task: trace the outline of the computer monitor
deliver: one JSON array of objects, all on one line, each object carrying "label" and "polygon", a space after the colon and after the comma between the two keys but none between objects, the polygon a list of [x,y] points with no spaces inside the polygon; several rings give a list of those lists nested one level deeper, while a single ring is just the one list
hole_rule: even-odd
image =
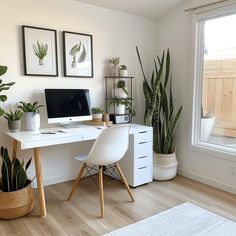
[{"label": "computer monitor", "polygon": [[92,115],[90,99],[90,94],[88,89],[45,89],[45,94],[47,111],[48,119],[48,123],[59,123],[63,125],[69,124],[69,123],[77,121],[81,121],[92,120]]}]

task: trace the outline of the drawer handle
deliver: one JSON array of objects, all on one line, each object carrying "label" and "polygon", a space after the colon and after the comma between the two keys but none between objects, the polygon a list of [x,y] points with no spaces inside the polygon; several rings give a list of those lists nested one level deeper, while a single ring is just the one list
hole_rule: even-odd
[{"label": "drawer handle", "polygon": [[149,131],[141,131],[138,133],[142,134],[143,133],[147,133]]},{"label": "drawer handle", "polygon": [[144,169],[148,167],[149,166],[146,166],[138,168],[139,169]]},{"label": "drawer handle", "polygon": [[145,142],[139,142],[139,144],[144,144],[149,142],[147,141],[143,141]]},{"label": "drawer handle", "polygon": [[142,157],[137,157],[140,159],[147,158],[147,156],[140,156]]}]

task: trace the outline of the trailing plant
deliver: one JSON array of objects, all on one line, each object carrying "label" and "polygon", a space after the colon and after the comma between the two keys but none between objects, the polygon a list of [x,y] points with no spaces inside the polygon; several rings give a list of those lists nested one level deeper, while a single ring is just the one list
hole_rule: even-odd
[{"label": "trailing plant", "polygon": [[120,65],[120,70],[127,70],[127,66],[125,65]]},{"label": "trailing plant", "polygon": [[103,110],[101,108],[97,107],[93,107],[92,110],[92,114],[99,114],[103,113]]},{"label": "trailing plant", "polygon": [[24,161],[24,159],[21,163],[18,158],[17,160],[15,153],[12,160],[9,157],[7,148],[4,148],[2,145],[1,150],[2,164],[1,171],[0,190],[4,192],[10,192],[19,190],[24,188],[32,181],[28,179],[26,172],[29,167],[31,163],[31,157],[29,160],[26,164],[25,166]]},{"label": "trailing plant", "polygon": [[114,57],[116,58],[112,58],[108,61],[115,66],[118,66],[120,62],[120,58],[118,57]]},{"label": "trailing plant", "polygon": [[34,53],[40,60],[44,60],[42,59],[47,55],[48,49],[48,44],[39,43],[39,41],[37,41],[37,47],[34,43],[33,46]]},{"label": "trailing plant", "polygon": [[160,153],[164,154],[173,153],[175,148],[173,138],[177,122],[181,114],[182,110],[182,106],[181,105],[175,114],[174,110],[174,104],[172,92],[172,83],[170,77],[170,54],[168,49],[166,54],[164,50],[162,56],[162,57],[157,56],[154,60],[154,70],[153,70],[150,82],[148,82],[147,78],[144,72],[142,63],[140,55],[137,46],[136,49],[140,65],[144,80],[143,81],[143,90],[146,104],[145,109],[144,122],[146,125],[153,126],[153,149],[156,153]]},{"label": "trailing plant", "polygon": [[114,97],[116,98],[112,98],[109,103],[109,105],[110,105],[114,104],[118,106],[121,105],[125,105],[125,108],[131,116],[135,116],[136,114],[135,110],[132,108],[131,99],[129,98],[121,98],[123,99],[118,98]]},{"label": "trailing plant", "polygon": [[23,115],[23,112],[21,110],[17,110],[14,112],[12,112],[11,108],[9,112],[5,112],[4,117],[5,119],[13,121],[20,120]]},{"label": "trailing plant", "polygon": [[44,105],[38,105],[38,102],[37,101],[33,103],[29,103],[21,101],[20,102],[21,105],[18,105],[17,107],[25,112],[32,112],[39,113],[39,109],[40,107],[44,107]]},{"label": "trailing plant", "polygon": [[128,91],[126,86],[126,82],[123,80],[119,80],[116,84],[116,88],[121,88],[124,92],[127,96],[128,95]]},{"label": "trailing plant", "polygon": [[[5,83],[2,82],[2,80],[0,80],[0,92],[1,92],[5,90],[9,90],[11,86],[15,84],[15,82]],[[7,67],[5,66],[0,65],[0,76],[1,76],[6,73],[7,69]],[[7,96],[5,95],[0,95],[0,102],[5,102],[7,100]],[[3,116],[4,115],[4,111],[0,106],[0,116]]]}]

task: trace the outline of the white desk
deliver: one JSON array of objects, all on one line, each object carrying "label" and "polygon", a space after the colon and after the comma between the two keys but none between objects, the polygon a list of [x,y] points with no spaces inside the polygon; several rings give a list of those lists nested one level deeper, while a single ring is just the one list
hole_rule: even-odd
[{"label": "white desk", "polygon": [[[38,196],[38,202],[41,216],[46,218],[46,208],[44,192],[42,176],[41,160],[40,155],[40,148],[55,145],[70,143],[96,139],[104,127],[100,127],[87,125],[82,125],[78,128],[64,129],[60,127],[42,129],[38,132],[31,131],[9,132],[4,133],[13,139],[12,153],[16,152],[19,143],[21,149],[33,149],[36,175]],[[130,134],[137,132],[143,133],[144,127],[149,130],[153,128],[141,125],[130,124]],[[42,134],[42,132],[49,132],[55,132],[55,134]],[[65,132],[59,132],[63,130]]]}]

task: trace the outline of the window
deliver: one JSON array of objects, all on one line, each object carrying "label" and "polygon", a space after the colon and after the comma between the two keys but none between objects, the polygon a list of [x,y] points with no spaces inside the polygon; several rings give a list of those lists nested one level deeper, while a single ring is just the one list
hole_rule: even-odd
[{"label": "window", "polygon": [[195,58],[195,71],[194,69],[195,81],[193,91],[194,96],[193,100],[192,145],[200,148],[212,150],[216,152],[223,152],[235,156],[236,150],[236,6],[232,5],[229,7],[219,8],[208,12],[200,13],[195,15],[196,30],[195,41],[196,45]]}]

